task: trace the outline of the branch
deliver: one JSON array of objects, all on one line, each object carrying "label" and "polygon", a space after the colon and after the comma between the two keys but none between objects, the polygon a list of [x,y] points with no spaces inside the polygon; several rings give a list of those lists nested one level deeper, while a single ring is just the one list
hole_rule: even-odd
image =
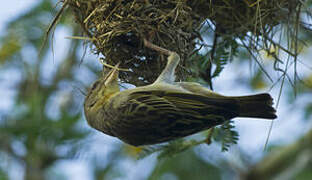
[{"label": "branch", "polygon": [[[260,162],[251,168],[247,173],[243,175],[242,179],[251,179],[255,180],[259,179],[271,179],[276,176],[281,174],[290,168],[294,165],[297,159],[301,157],[300,155],[308,151],[312,152],[312,129],[309,131],[301,138],[294,143],[271,153],[267,156]],[[312,159],[311,155],[310,158]]]}]

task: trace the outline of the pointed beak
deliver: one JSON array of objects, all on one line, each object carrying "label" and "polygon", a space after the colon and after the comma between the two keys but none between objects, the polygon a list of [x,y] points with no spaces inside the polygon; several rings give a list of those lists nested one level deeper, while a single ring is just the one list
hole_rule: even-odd
[{"label": "pointed beak", "polygon": [[110,72],[109,70],[109,72],[105,78],[105,86],[113,82],[118,80],[119,69],[118,68],[120,63],[117,63],[113,68]]}]

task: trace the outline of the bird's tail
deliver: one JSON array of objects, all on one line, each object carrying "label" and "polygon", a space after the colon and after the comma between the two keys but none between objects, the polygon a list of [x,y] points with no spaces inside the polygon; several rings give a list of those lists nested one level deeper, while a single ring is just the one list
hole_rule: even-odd
[{"label": "bird's tail", "polygon": [[265,93],[263,94],[259,94],[247,96],[242,96],[232,97],[234,98],[238,101],[239,107],[238,116],[241,117],[249,117],[258,118],[273,119],[277,118],[276,114],[276,110],[272,107],[273,103],[273,99],[272,98],[269,94]]}]

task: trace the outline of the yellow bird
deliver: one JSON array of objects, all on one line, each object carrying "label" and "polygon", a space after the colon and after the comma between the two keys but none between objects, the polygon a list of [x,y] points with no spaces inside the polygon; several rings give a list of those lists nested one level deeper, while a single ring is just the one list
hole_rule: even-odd
[{"label": "yellow bird", "polygon": [[136,146],[160,143],[187,136],[202,131],[221,124],[235,117],[243,117],[272,119],[276,119],[275,110],[272,106],[272,97],[268,94],[259,94],[248,96],[225,96],[215,93],[195,82],[175,82],[175,70],[180,60],[179,55],[147,42],[144,42],[146,46],[169,55],[167,64],[165,68],[153,84],[126,90],[120,91],[118,80],[118,64],[107,74],[99,79],[94,83],[89,91],[84,104],[84,110],[86,118],[90,126],[104,133],[118,138],[126,143]]}]

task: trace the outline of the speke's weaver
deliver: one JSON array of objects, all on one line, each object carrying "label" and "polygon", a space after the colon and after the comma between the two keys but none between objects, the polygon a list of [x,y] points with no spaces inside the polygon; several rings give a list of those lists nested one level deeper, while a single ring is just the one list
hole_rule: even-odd
[{"label": "speke's weaver", "polygon": [[134,146],[154,144],[168,141],[187,136],[210,128],[221,124],[235,117],[244,117],[270,119],[276,119],[275,110],[272,106],[273,101],[270,95],[266,93],[247,96],[225,96],[215,93],[195,82],[175,82],[175,70],[181,59],[178,54],[159,47],[145,40],[145,46],[165,54],[169,55],[167,64],[165,68],[153,84],[132,89],[121,91],[118,84],[118,64],[108,73],[94,82],[86,97],[84,105],[84,110],[86,118],[90,126],[108,135],[117,137],[123,141]]}]

